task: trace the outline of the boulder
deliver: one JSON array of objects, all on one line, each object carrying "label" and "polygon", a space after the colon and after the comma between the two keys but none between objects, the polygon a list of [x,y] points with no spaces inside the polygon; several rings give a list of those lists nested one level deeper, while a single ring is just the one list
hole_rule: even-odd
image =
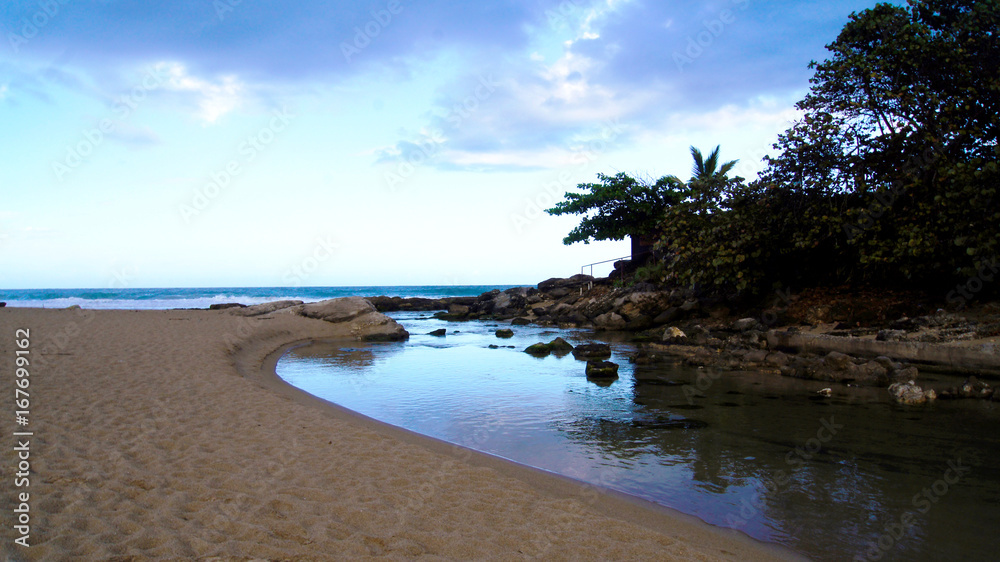
[{"label": "boulder", "polygon": [[453,304],[448,307],[448,314],[461,315],[468,314],[470,311],[470,307],[465,305]]},{"label": "boulder", "polygon": [[680,309],[685,312],[694,312],[698,310],[699,306],[699,300],[694,299],[684,302],[680,307]]},{"label": "boulder", "polygon": [[687,344],[688,339],[685,333],[677,327],[668,327],[664,332],[662,338],[661,338],[664,343],[671,344]]},{"label": "boulder", "polygon": [[824,358],[824,363],[827,368],[838,370],[847,370],[849,366],[854,364],[853,358],[846,354],[834,351],[830,351]]},{"label": "boulder", "polygon": [[511,325],[516,326],[521,326],[530,324],[530,320],[526,318],[522,317],[518,317],[513,319],[512,318]]},{"label": "boulder", "polygon": [[498,329],[495,333],[496,337],[501,338],[511,338],[514,334],[513,330],[509,329]]},{"label": "boulder", "polygon": [[671,306],[657,315],[653,320],[653,323],[657,325],[668,324],[679,320],[684,316],[684,312],[679,307]]},{"label": "boulder", "polygon": [[584,344],[576,346],[572,351],[575,358],[580,359],[585,359],[607,357],[611,357],[611,350],[610,345],[597,343],[598,344]]},{"label": "boulder", "polygon": [[400,325],[392,319],[376,310],[370,302],[360,297],[343,297],[288,308],[277,311],[280,315],[285,310],[294,310],[303,316],[333,323],[348,323],[351,335],[360,341],[399,341],[406,340],[409,336],[408,332]]},{"label": "boulder", "polygon": [[244,308],[240,308],[234,311],[238,315],[250,317],[257,316],[304,304],[302,300],[281,300],[249,306]]},{"label": "boulder", "polygon": [[553,340],[547,344],[551,352],[558,354],[563,354],[568,353],[574,350],[574,346],[569,343],[561,337],[558,337]]},{"label": "boulder", "polygon": [[224,303],[220,304],[214,304],[210,305],[209,310],[222,310],[234,308],[246,308],[246,305],[238,303]]},{"label": "boulder", "polygon": [[560,287],[552,290],[547,293],[551,298],[558,299],[566,296],[570,294],[570,290],[564,287]]},{"label": "boulder", "polygon": [[441,337],[446,335],[447,330],[443,328],[441,328],[428,333],[428,335]]},{"label": "boulder", "polygon": [[876,336],[876,341],[905,341],[906,339],[907,331],[886,329],[878,332]]},{"label": "boulder", "polygon": [[606,361],[588,361],[586,365],[586,376],[589,378],[618,378],[618,365],[612,362]]},{"label": "boulder", "polygon": [[574,288],[594,282],[594,277],[589,275],[578,274],[565,279],[561,278],[552,278],[539,283],[537,287],[539,291],[547,292],[557,288]]},{"label": "boulder", "polygon": [[6,307],[7,302],[6,304],[6,302],[0,302],[0,308],[5,307]]},{"label": "boulder", "polygon": [[959,390],[960,395],[967,398],[990,398],[995,392],[989,384],[978,380],[976,376],[971,376],[965,380]]},{"label": "boulder", "polygon": [[932,390],[926,392],[912,381],[904,383],[894,383],[889,386],[888,390],[893,400],[898,403],[906,405],[919,405],[924,404],[929,400],[935,400],[936,394]]},{"label": "boulder", "polygon": [[620,315],[614,312],[608,312],[596,317],[593,321],[595,328],[606,330],[621,330],[625,328],[627,322]]},{"label": "boulder", "polygon": [[548,355],[551,351],[549,345],[545,343],[540,342],[530,346],[523,351],[526,353],[536,356],[543,356]]},{"label": "boulder", "polygon": [[753,329],[761,329],[761,327],[756,319],[747,317],[737,320],[731,325],[731,329],[738,332],[746,332]]},{"label": "boulder", "polygon": [[302,316],[319,319],[335,323],[348,321],[366,314],[377,313],[375,307],[366,299],[359,297],[345,297],[321,301],[304,305],[300,312]]}]

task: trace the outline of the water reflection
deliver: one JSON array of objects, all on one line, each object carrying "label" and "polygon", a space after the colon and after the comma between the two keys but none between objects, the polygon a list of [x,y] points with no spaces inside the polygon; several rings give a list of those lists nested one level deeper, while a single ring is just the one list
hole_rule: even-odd
[{"label": "water reflection", "polygon": [[[482,323],[451,324],[399,315],[413,335],[408,343],[338,349],[330,347],[299,347],[279,362],[278,373],[292,384],[370,416],[426,434],[660,502],[719,525],[737,528],[757,538],[783,543],[814,558],[835,560],[877,555],[886,560],[992,559],[992,530],[1000,527],[1000,474],[990,468],[1000,463],[1000,418],[993,402],[943,402],[928,408],[908,409],[888,404],[884,390],[835,388],[832,398],[815,394],[824,384],[753,373],[716,375],[685,367],[659,368],[627,364],[628,344],[612,342],[614,361],[620,364],[619,378],[604,388],[586,380],[584,362],[569,356],[536,358],[520,352],[528,345],[561,336],[574,344],[595,340],[590,334],[517,326],[512,340],[495,338],[495,326]],[[441,327],[449,329],[445,338],[420,335]]]}]

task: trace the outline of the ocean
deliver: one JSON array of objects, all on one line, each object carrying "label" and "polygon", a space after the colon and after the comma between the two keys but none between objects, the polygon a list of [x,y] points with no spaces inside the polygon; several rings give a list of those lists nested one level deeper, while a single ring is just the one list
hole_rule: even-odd
[{"label": "ocean", "polygon": [[279,300],[291,299],[312,302],[346,296],[387,296],[435,298],[466,296],[476,296],[494,289],[504,290],[514,285],[464,285],[460,286],[363,286],[341,287],[224,287],[202,288],[160,288],[0,289],[0,302],[5,302],[8,307],[63,308],[75,305],[88,309],[204,309],[214,304],[235,303],[250,305]]}]

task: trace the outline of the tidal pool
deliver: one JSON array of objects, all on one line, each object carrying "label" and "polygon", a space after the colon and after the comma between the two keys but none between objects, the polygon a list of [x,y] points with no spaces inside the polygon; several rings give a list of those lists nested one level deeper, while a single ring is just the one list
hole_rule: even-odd
[{"label": "tidal pool", "polygon": [[[950,400],[922,408],[891,405],[885,389],[861,389],[756,373],[723,373],[689,368],[636,366],[627,361],[636,348],[607,334],[514,325],[514,338],[498,338],[493,333],[508,324],[485,322],[447,323],[423,313],[392,314],[412,334],[409,342],[342,347],[318,344],[295,348],[280,359],[275,372],[290,384],[335,403],[381,421],[528,465],[628,493],[692,514],[713,525],[736,528],[757,539],[785,545],[809,557],[824,560],[995,560],[1000,516],[1000,410],[996,402]],[[528,345],[559,336],[573,343],[610,342],[614,361],[620,365],[619,378],[610,384],[587,381],[584,363],[571,355],[536,358],[522,352]],[[830,385],[834,396],[825,398],[815,392]],[[448,331],[444,337],[425,335],[441,327]],[[921,380],[945,378],[927,374]]]}]

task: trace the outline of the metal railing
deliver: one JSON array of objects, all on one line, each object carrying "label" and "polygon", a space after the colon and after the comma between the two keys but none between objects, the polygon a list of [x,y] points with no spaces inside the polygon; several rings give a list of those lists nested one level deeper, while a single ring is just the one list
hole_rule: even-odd
[{"label": "metal railing", "polygon": [[593,276],[593,266],[602,264],[607,263],[620,261],[626,259],[631,259],[631,255],[622,257],[598,262],[581,266],[581,274],[584,274],[584,269],[590,266],[590,275]]}]

